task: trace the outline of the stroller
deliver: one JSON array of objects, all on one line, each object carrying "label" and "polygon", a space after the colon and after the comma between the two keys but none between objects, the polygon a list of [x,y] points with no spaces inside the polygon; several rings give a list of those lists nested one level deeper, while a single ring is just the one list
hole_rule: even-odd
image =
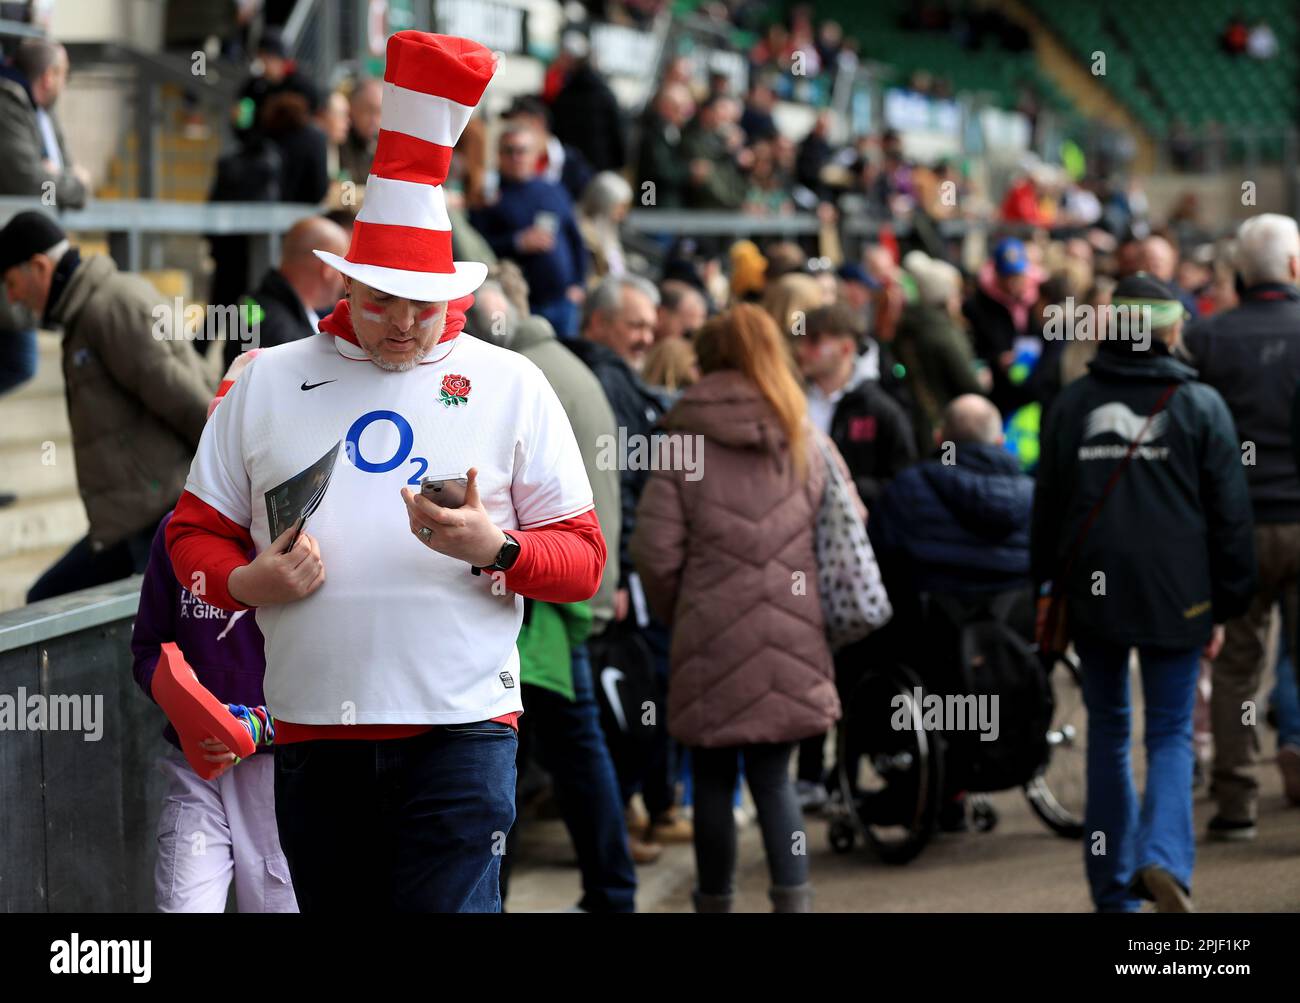
[{"label": "stroller", "polygon": [[975,829],[990,832],[999,820],[985,793],[1021,787],[1034,812],[1054,833],[1076,840],[1082,836],[1084,761],[1084,711],[1078,664],[1068,660],[1044,667],[1031,640],[1034,614],[1033,590],[1027,587],[999,593],[923,594],[917,605],[862,642],[839,653],[836,667],[844,714],[839,725],[829,833],[832,849],[848,853],[860,838],[884,861],[902,865],[918,855],[934,835],[943,806],[965,791]]}]

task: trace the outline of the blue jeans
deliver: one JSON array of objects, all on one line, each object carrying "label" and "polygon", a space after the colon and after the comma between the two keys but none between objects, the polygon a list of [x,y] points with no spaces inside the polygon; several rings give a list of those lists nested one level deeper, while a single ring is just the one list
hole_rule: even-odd
[{"label": "blue jeans", "polygon": [[572,340],[577,338],[579,331],[579,315],[577,305],[565,296],[545,303],[534,303],[529,306],[532,313],[543,317],[550,322],[556,333],[557,337],[563,340]]},{"label": "blue jeans", "polygon": [[590,661],[585,644],[572,650],[573,702],[549,689],[528,685],[524,687],[525,714],[521,720],[525,745],[535,738],[537,759],[552,777],[554,795],[574,847],[582,875],[584,893],[579,905],[588,912],[634,912],[637,879],[630,851],[618,781],[600,723],[599,709],[595,699]]},{"label": "blue jeans", "polygon": [[1269,700],[1275,715],[1278,732],[1278,746],[1289,745],[1300,745],[1300,693],[1297,686],[1297,671],[1290,655],[1291,643],[1290,634],[1284,622],[1280,637],[1275,684],[1271,692]]},{"label": "blue jeans", "polygon": [[1101,911],[1137,911],[1141,900],[1130,887],[1138,870],[1150,866],[1162,867],[1190,891],[1195,854],[1191,788],[1194,758],[1192,733],[1195,686],[1199,671],[1199,651],[1139,648],[1145,709],[1146,787],[1140,807],[1131,772],[1130,749],[1129,648],[1091,639],[1079,639],[1075,645],[1081,661],[1083,693],[1088,713],[1087,752],[1087,790],[1084,832],[1085,869],[1095,906]]},{"label": "blue jeans", "polygon": [[314,740],[275,747],[275,809],[281,845],[288,862],[301,913],[348,913],[354,920],[369,913],[408,912],[500,912],[499,865],[514,818],[516,733],[509,725],[486,721],[434,727],[412,738],[380,740]]},{"label": "blue jeans", "polygon": [[23,331],[0,331],[0,395],[31,379],[37,373],[38,363],[37,333],[35,329]]}]

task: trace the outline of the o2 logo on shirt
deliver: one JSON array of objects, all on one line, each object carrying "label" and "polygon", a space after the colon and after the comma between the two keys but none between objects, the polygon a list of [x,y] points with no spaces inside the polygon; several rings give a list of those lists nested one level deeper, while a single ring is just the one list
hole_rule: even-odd
[{"label": "o2 logo on shirt", "polygon": [[[407,485],[418,486],[428,467],[428,460],[421,456],[409,456],[414,444],[414,434],[411,425],[402,415],[390,410],[376,410],[362,415],[350,427],[345,438],[345,448],[350,461],[358,470],[371,473],[387,473],[407,463],[418,464],[418,469],[407,481]],[[372,424],[381,421],[388,421],[398,430],[399,440],[397,448],[391,457],[378,461],[367,458],[361,451],[360,439],[365,430]]]}]

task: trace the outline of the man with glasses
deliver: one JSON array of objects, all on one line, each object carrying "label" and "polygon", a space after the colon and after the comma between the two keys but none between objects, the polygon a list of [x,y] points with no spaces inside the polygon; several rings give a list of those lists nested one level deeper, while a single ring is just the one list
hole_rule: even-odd
[{"label": "man with glasses", "polygon": [[495,205],[471,213],[471,222],[499,257],[517,261],[529,285],[529,310],[548,319],[561,339],[571,340],[577,336],[579,310],[587,268],[586,253],[570,197],[563,187],[538,176],[539,137],[531,127],[517,123],[505,127],[498,144],[499,196]]}]

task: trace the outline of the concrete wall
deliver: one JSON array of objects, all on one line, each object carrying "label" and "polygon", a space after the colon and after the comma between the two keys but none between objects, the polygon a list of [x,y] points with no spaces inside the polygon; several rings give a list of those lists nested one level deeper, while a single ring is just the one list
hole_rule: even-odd
[{"label": "concrete wall", "polygon": [[73,66],[67,87],[58,104],[57,112],[73,162],[84,166],[92,175],[92,187],[97,188],[105,179],[110,159],[119,152],[123,135],[131,128],[130,105],[132,86],[126,71],[103,68],[80,72]]},{"label": "concrete wall", "polygon": [[161,44],[164,8],[164,3],[159,0],[57,0],[51,24],[51,33],[55,38],[65,41],[128,41],[140,48],[157,49]]},{"label": "concrete wall", "polygon": [[[1158,173],[1144,178],[1143,183],[1149,200],[1151,217],[1158,222],[1163,221],[1180,198],[1190,191],[1197,196],[1203,224],[1212,231],[1229,228],[1248,217],[1263,212],[1286,212],[1289,204],[1285,175],[1281,167],[1272,166],[1248,170],[1244,167],[1211,174]],[[1254,186],[1254,205],[1243,205],[1243,182],[1252,182]]]},{"label": "concrete wall", "polygon": [[[85,732],[0,729],[0,912],[140,912],[154,909],[153,876],[157,827],[164,781],[154,764],[167,747],[161,736],[162,714],[134,685],[129,647],[132,620],[124,618],[0,652],[0,695],[81,695],[102,698],[101,739],[87,742]],[[0,615],[0,637],[19,620],[86,603],[91,590]],[[105,589],[119,593],[139,586],[138,579]]]}]

